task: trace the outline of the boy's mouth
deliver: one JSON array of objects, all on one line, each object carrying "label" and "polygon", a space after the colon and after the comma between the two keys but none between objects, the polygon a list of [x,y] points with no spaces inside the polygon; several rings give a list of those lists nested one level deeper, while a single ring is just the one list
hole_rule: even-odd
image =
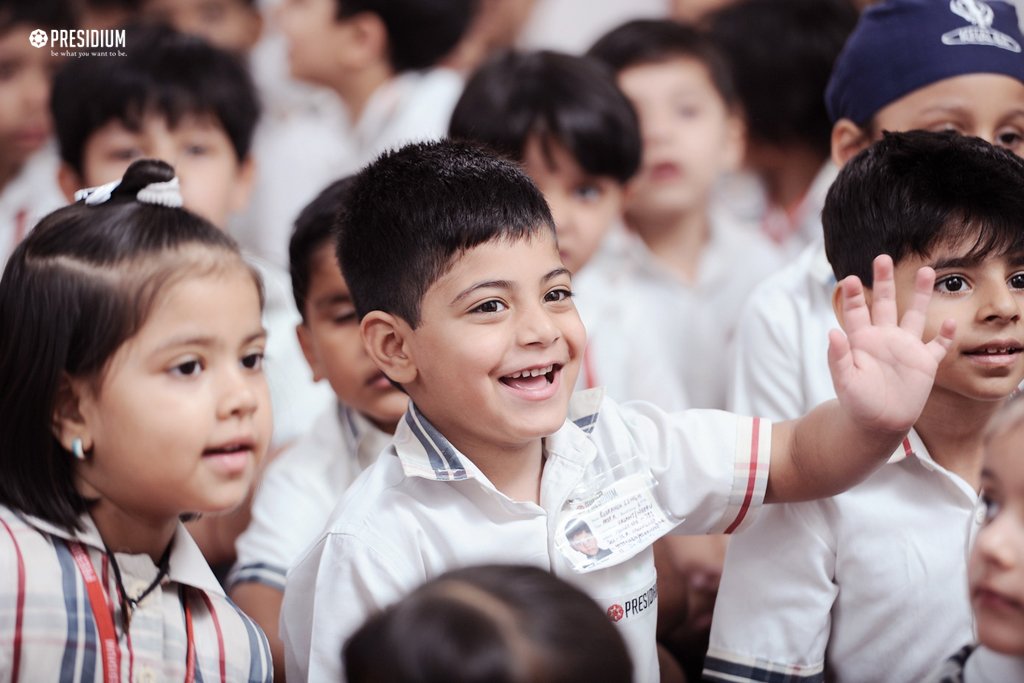
[{"label": "boy's mouth", "polygon": [[553,383],[557,372],[561,369],[562,365],[557,363],[522,370],[500,377],[499,381],[512,388],[526,391],[537,390]]},{"label": "boy's mouth", "polygon": [[971,357],[977,361],[984,364],[999,364],[1013,361],[1016,355],[1021,353],[1024,349],[1020,345],[1015,342],[1004,342],[1000,341],[994,343],[965,350],[963,354]]},{"label": "boy's mouth", "polygon": [[254,446],[253,442],[245,440],[226,444],[222,446],[208,448],[203,451],[203,456],[231,456],[254,451]]}]

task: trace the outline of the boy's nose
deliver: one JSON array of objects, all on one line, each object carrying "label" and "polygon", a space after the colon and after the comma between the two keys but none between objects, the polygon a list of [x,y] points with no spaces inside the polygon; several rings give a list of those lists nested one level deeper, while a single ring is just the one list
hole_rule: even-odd
[{"label": "boy's nose", "polygon": [[560,336],[559,328],[552,319],[551,315],[541,304],[522,312],[518,327],[519,342],[524,345],[530,345],[534,344],[547,346],[555,342]]},{"label": "boy's nose", "polygon": [[1000,320],[1010,322],[1019,320],[1021,315],[1020,304],[1016,295],[1011,292],[1003,282],[991,287],[991,291],[987,292],[985,303],[979,310],[979,314],[985,321],[996,321]]}]

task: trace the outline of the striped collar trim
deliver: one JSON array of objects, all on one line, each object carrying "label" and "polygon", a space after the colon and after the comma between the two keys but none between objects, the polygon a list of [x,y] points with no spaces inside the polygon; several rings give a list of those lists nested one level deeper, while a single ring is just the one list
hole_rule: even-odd
[{"label": "striped collar trim", "polygon": [[406,474],[441,481],[458,481],[470,478],[472,474],[466,467],[468,459],[457,450],[423,415],[411,402],[404,417],[396,429],[395,442],[401,463]]},{"label": "striped collar trim", "polygon": [[900,462],[912,456],[931,461],[931,458],[924,446],[923,442],[914,430],[912,429],[904,438],[900,445],[888,460],[886,464],[892,464]]}]

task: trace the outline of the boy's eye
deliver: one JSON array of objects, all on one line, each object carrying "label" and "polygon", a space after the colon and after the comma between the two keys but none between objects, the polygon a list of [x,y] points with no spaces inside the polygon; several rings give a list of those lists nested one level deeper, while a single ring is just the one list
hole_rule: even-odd
[{"label": "boy's eye", "polygon": [[1007,129],[996,132],[995,141],[997,145],[1014,151],[1020,147],[1024,141],[1024,132],[1018,129]]},{"label": "boy's eye", "polygon": [[481,303],[471,310],[472,312],[487,313],[497,313],[507,309],[507,305],[499,300],[489,300]]},{"label": "boy's eye", "polygon": [[600,198],[602,193],[601,188],[595,184],[585,184],[577,187],[574,191],[576,197],[585,202],[591,202]]},{"label": "boy's eye", "polygon": [[332,322],[336,325],[346,325],[357,321],[356,311],[352,310],[347,312],[341,312],[337,313],[332,316]]},{"label": "boy's eye", "polygon": [[264,353],[260,351],[261,352],[254,352],[246,355],[240,360],[244,368],[252,370],[257,370],[262,369],[264,358]]},{"label": "boy's eye", "polygon": [[116,160],[131,161],[139,158],[142,156],[142,152],[139,148],[133,147],[122,147],[109,150],[109,158]]},{"label": "boy's eye", "polygon": [[185,147],[186,154],[193,156],[201,156],[207,153],[209,149],[208,146],[201,144],[190,144]]},{"label": "boy's eye", "polygon": [[1014,273],[1009,279],[1009,283],[1012,289],[1024,289],[1024,273]]},{"label": "boy's eye", "polygon": [[552,290],[546,293],[544,300],[547,302],[557,302],[566,300],[574,296],[571,290],[564,288],[560,288],[558,289]]},{"label": "boy's eye", "polygon": [[201,361],[193,359],[178,364],[171,368],[170,372],[175,375],[182,376],[195,376],[199,374],[202,369]]},{"label": "boy's eye", "polygon": [[935,284],[936,291],[948,293],[957,293],[967,291],[968,285],[966,281],[962,276],[956,275],[950,275],[937,280]]},{"label": "boy's eye", "polygon": [[986,493],[982,493],[981,497],[981,501],[985,509],[985,522],[986,524],[992,521],[998,514],[1000,510],[1000,503]]}]

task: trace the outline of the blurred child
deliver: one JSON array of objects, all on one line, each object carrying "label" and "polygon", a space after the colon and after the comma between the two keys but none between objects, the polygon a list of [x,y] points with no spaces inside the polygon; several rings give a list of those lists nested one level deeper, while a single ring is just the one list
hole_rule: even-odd
[{"label": "blurred child", "polygon": [[[938,659],[972,637],[969,605],[958,589],[967,580],[963,550],[982,519],[973,517],[980,477],[984,425],[1024,378],[1024,234],[1020,223],[1024,210],[1024,160],[981,139],[945,132],[890,133],[845,165],[829,192],[823,213],[826,249],[838,279],[857,274],[868,288],[868,298],[893,293],[901,311],[915,299],[915,272],[926,264],[936,271],[935,294],[924,317],[926,335],[949,317],[957,321],[957,341],[939,366],[932,392],[914,428],[885,465],[848,491],[825,500],[782,505],[766,510],[747,532],[731,540],[715,612],[704,678],[719,681],[759,681],[783,675],[795,680],[921,681]],[[872,254],[890,253],[895,264],[895,284],[870,282]],[[834,295],[837,317],[845,328],[853,320],[838,307],[839,290]],[[771,587],[758,582],[770,574]]]},{"label": "blurred child", "polygon": [[[201,40],[162,26],[129,27],[127,38],[131,45],[128,55],[107,61],[84,59],[71,62],[56,76],[52,103],[62,159],[62,184],[70,197],[76,187],[106,183],[119,177],[130,162],[142,156],[164,159],[176,166],[186,207],[225,230],[229,216],[245,206],[251,187],[253,169],[249,149],[259,112],[257,97],[245,70],[235,57]],[[329,399],[330,392],[313,384],[292,330],[300,318],[294,306],[286,274],[267,263],[256,260],[266,287],[265,323],[270,331],[267,372],[274,402],[274,447],[282,446],[303,434]]]},{"label": "blurred child", "polygon": [[263,21],[256,0],[141,0],[139,11],[142,18],[165,22],[181,32],[200,36],[215,46],[233,53],[240,57],[247,55],[260,37]]},{"label": "blurred child", "polygon": [[261,285],[231,239],[182,206],[172,168],[161,162],[145,160],[132,164],[118,186],[95,188],[84,200],[46,216],[12,255],[0,283],[0,328],[18,332],[0,336],[0,487],[0,643],[0,675],[9,680],[271,680],[270,651],[260,630],[227,599],[179,517],[231,509],[245,497],[270,440],[269,392],[261,368],[266,334],[261,323]]},{"label": "blurred child", "polygon": [[[316,126],[287,126],[281,131],[271,131],[280,141],[266,140],[253,203],[247,215],[247,224],[259,238],[259,253],[276,262],[286,255],[290,227],[300,210],[331,180],[355,172],[383,151],[410,141],[442,137],[464,81],[459,73],[437,65],[457,46],[473,16],[474,0],[281,0],[274,15],[287,43],[287,58],[292,78],[327,89],[340,99],[340,112],[328,112]],[[318,151],[325,146],[334,151],[329,157]]]},{"label": "blurred child", "polygon": [[640,239],[634,240],[629,264],[649,285],[639,293],[653,308],[682,312],[659,319],[657,333],[672,341],[675,376],[681,377],[692,408],[720,408],[725,406],[728,355],[723,352],[730,344],[738,310],[752,287],[781,264],[773,246],[711,210],[712,191],[721,173],[738,165],[743,153],[743,128],[730,75],[721,56],[710,42],[693,29],[670,21],[638,20],[626,24],[603,36],[588,53],[613,67],[620,86],[637,109],[643,142],[641,170],[629,185],[625,221]]},{"label": "blurred child", "polygon": [[344,661],[351,683],[452,683],[533,683],[631,683],[632,666],[622,638],[602,610],[584,592],[540,568],[518,565],[484,565],[449,571],[426,583],[384,611],[371,616],[344,645]]},{"label": "blurred child", "polygon": [[291,242],[291,276],[295,302],[303,317],[296,331],[315,380],[327,380],[338,400],[318,417],[312,429],[271,464],[264,473],[252,505],[252,522],[237,541],[238,560],[228,582],[230,597],[266,631],[274,656],[276,680],[284,680],[283,650],[277,634],[286,573],[317,536],[349,485],[387,446],[407,403],[407,397],[392,385],[365,352],[351,295],[337,263],[331,229],[352,180],[343,178],[326,188],[298,217]]},{"label": "blurred child", "polygon": [[[833,122],[832,157],[838,167],[882,136],[882,131],[951,130],[981,138],[1024,155],[1024,59],[1011,47],[1024,44],[1015,9],[1006,3],[977,4],[992,20],[973,41],[942,38],[969,33],[976,24],[953,10],[951,4],[926,0],[887,0],[866,10],[835,64],[825,97]],[[737,331],[734,377],[730,391],[730,409],[780,420],[802,414],[806,409],[834,395],[827,367],[826,348],[819,337],[836,324],[831,303],[835,280],[820,238],[793,262],[754,291]]]},{"label": "blurred child", "polygon": [[532,53],[505,53],[494,57],[472,75],[452,114],[449,133],[452,137],[481,143],[521,163],[551,209],[557,231],[560,257],[575,279],[575,301],[589,334],[580,388],[603,386],[618,400],[648,400],[668,410],[688,407],[681,379],[672,375],[672,342],[646,329],[655,314],[635,291],[644,284],[635,280],[635,271],[622,265],[625,236],[621,223],[624,186],[639,168],[641,143],[638,124],[633,109],[604,67],[586,58],[545,51]]},{"label": "blurred child", "polygon": [[1014,400],[998,413],[989,424],[985,436],[985,451],[981,475],[984,524],[977,534],[968,567],[968,580],[978,642],[963,648],[949,660],[931,680],[941,683],[995,683],[1024,680],[1024,464],[1020,447],[1024,442],[1024,401]]},{"label": "blurred child", "polygon": [[[785,501],[832,494],[869,473],[903,438],[920,411],[954,328],[951,320],[929,344],[921,342],[923,316],[933,285],[928,268],[919,273],[916,299],[899,327],[891,299],[891,261],[879,257],[873,323],[855,278],[844,282],[843,299],[850,335],[832,334],[834,370],[841,401],[824,405],[797,422],[775,424],[715,411],[665,412],[644,401],[619,406],[595,389],[571,398],[587,337],[572,302],[571,277],[560,258],[552,218],[541,194],[517,165],[460,142],[415,143],[384,155],[357,175],[338,221],[338,255],[360,322],[365,346],[377,366],[411,398],[390,447],[354,483],[332,515],[325,532],[289,573],[281,615],[287,672],[293,680],[341,680],[339,649],[367,616],[448,569],[486,562],[531,564],[569,578],[595,599],[624,635],[638,681],[658,681],[655,633],[657,594],[651,543],[665,533],[703,533],[737,529],[763,500]],[[571,549],[563,531],[582,518],[613,553],[596,562]]]},{"label": "blurred child", "polygon": [[761,231],[793,257],[807,244],[820,241],[820,212],[828,188],[838,171],[830,161],[831,122],[822,97],[836,58],[857,21],[858,13],[850,0],[741,0],[727,4],[707,18],[712,38],[728,59],[748,133],[744,167],[759,180],[764,195],[752,202],[728,193],[722,198],[741,206],[754,205],[752,218],[760,224]]},{"label": "blurred child", "polygon": [[61,59],[52,56],[47,46],[34,47],[29,36],[35,30],[66,29],[75,27],[73,14],[64,0],[51,0],[29,3],[5,0],[0,3],[0,267],[32,226],[45,214],[65,203],[57,182],[57,156],[47,143],[51,140],[52,124],[48,106],[53,73]]}]

